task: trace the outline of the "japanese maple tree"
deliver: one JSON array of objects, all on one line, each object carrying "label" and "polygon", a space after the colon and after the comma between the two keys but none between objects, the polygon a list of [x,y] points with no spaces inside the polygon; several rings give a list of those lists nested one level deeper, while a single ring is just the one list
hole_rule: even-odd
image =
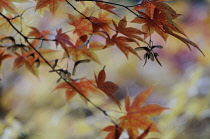
[{"label": "japanese maple tree", "polygon": [[[165,42],[169,36],[175,37],[191,49],[193,47],[200,51],[203,56],[204,54],[197,44],[190,40],[179,25],[175,21],[181,14],[177,13],[165,0],[141,0],[137,3],[133,5],[123,5],[120,0],[116,2],[101,0],[6,0],[0,0],[0,28],[7,27],[6,31],[0,34],[0,68],[3,61],[7,59],[13,59],[13,70],[24,67],[39,79],[39,67],[46,64],[50,69],[49,74],[57,73],[59,77],[57,81],[58,85],[54,87],[54,90],[63,90],[66,94],[66,100],[70,101],[75,95],[79,95],[86,103],[91,105],[100,111],[113,123],[100,131],[108,132],[106,139],[118,139],[125,131],[130,139],[145,139],[149,132],[160,132],[155,122],[152,118],[159,115],[168,108],[155,104],[144,104],[153,89],[151,88],[145,91],[141,92],[134,98],[132,103],[128,92],[122,106],[122,101],[119,101],[115,94],[119,87],[117,84],[111,81],[107,81],[106,76],[107,75],[105,65],[103,65],[103,61],[98,54],[98,51],[103,51],[112,47],[117,48],[128,60],[130,54],[136,56],[141,63],[144,58],[146,64],[147,60],[156,61],[161,67],[162,65],[158,58],[159,54],[153,51],[156,48],[163,48],[163,46],[153,43],[152,36],[155,31]],[[34,13],[30,15],[30,18],[39,16],[43,18],[48,18],[41,12],[44,10],[49,11],[53,17],[65,16],[64,22],[65,22],[68,28],[57,26],[59,27],[49,29],[45,29],[24,20],[27,18],[27,12],[32,9]],[[107,96],[117,107],[124,115],[113,118],[105,109],[100,107],[98,104],[93,102],[91,96],[93,93],[104,97]],[[90,63],[91,61],[102,66],[100,73],[95,72],[95,77],[89,79],[86,77],[76,78],[77,70],[78,65],[85,63]],[[129,17],[125,14],[117,12],[119,8],[123,8],[130,13]],[[31,5],[32,6],[25,9],[21,9],[19,3]],[[137,52],[143,49],[146,53],[143,57]],[[47,57],[56,53],[61,53],[60,57]],[[73,61],[72,70],[69,70],[69,66],[68,61]],[[65,66],[60,65],[65,59],[67,62]],[[82,8],[77,7],[77,3],[81,3]],[[63,10],[66,8],[71,10]],[[50,24],[50,22],[44,24]]]}]

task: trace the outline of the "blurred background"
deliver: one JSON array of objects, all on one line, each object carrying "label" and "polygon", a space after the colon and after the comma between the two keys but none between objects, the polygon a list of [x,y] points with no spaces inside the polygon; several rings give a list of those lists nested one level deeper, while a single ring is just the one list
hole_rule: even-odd
[{"label": "blurred background", "polygon": [[[146,103],[155,103],[171,109],[164,112],[158,117],[154,118],[161,133],[151,133],[147,137],[157,137],[161,139],[210,139],[210,45],[210,0],[173,0],[168,3],[179,13],[184,14],[175,21],[180,25],[188,36],[190,40],[194,41],[201,49],[205,53],[205,57],[194,47],[191,52],[182,42],[170,36],[166,43],[156,33],[152,37],[153,43],[164,46],[164,49],[158,51],[160,60],[163,66],[161,67],[155,62],[150,61],[143,67],[144,61],[138,61],[140,60],[131,54],[128,59],[116,48],[112,48],[97,52],[103,65],[98,65],[94,63],[79,65],[77,73],[77,78],[86,77],[93,80],[94,73],[97,73],[106,65],[107,80],[117,83],[120,87],[115,95],[123,105],[125,95],[127,89],[132,99],[142,91],[154,85],[154,88],[151,95]],[[11,60],[5,60],[2,65],[2,79],[0,82],[0,138],[3,139],[95,139],[103,139],[107,134],[99,131],[112,123],[99,111],[89,104],[87,104],[78,96],[74,98],[69,102],[66,102],[65,95],[65,90],[57,90],[53,91],[57,84],[58,76],[48,72],[50,69],[44,65],[39,70],[39,79],[23,68],[12,71],[13,64]],[[36,22],[31,22],[31,26],[40,25],[40,28],[53,29],[58,26],[62,26],[63,16],[58,13],[56,20],[49,12],[43,11],[47,19],[40,20],[40,16]],[[91,95],[90,99],[99,106],[115,117],[120,115],[116,105],[111,103],[111,100],[97,95]],[[34,19],[29,10],[24,19],[25,22]],[[45,26],[41,23],[47,22],[52,24]],[[143,57],[144,52],[139,52],[139,56]],[[121,1],[125,3],[131,4],[131,1]],[[19,4],[23,7],[27,6]]]}]

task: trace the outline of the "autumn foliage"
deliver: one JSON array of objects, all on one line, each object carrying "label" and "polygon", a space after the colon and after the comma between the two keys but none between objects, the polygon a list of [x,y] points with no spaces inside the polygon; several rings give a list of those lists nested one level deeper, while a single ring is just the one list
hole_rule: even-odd
[{"label": "autumn foliage", "polygon": [[[100,131],[108,132],[106,139],[118,139],[123,132],[127,132],[129,139],[145,139],[149,132],[159,132],[158,128],[155,122],[152,118],[160,115],[167,108],[154,104],[144,104],[152,91],[152,87],[142,92],[136,92],[139,94],[131,101],[128,91],[125,98],[124,107],[114,94],[118,90],[119,86],[111,81],[107,81],[106,76],[106,68],[96,51],[103,51],[111,47],[115,47],[124,54],[128,60],[130,53],[138,58],[141,63],[144,58],[146,64],[148,60],[156,61],[161,67],[162,65],[158,58],[159,54],[153,51],[156,48],[164,48],[158,44],[153,44],[152,38],[152,34],[157,33],[165,42],[169,36],[173,36],[185,44],[191,51],[191,47],[198,49],[204,55],[199,46],[189,39],[180,26],[175,21],[180,15],[168,3],[163,0],[140,0],[137,4],[126,6],[119,3],[114,3],[110,1],[96,0],[79,1],[71,0],[33,0],[33,7],[21,10],[17,8],[18,3],[30,3],[30,0],[2,0],[0,3],[0,27],[6,27],[11,28],[0,35],[0,68],[3,61],[7,59],[14,59],[13,70],[24,67],[39,79],[39,67],[46,64],[50,69],[49,74],[57,73],[59,77],[57,81],[58,84],[52,92],[56,90],[64,90],[68,102],[77,94],[87,103],[92,105],[110,119],[111,124]],[[60,27],[49,30],[42,30],[37,26],[32,26],[24,22],[25,14],[33,8],[34,15],[39,15],[45,18],[42,12],[44,10],[50,11],[52,15],[56,17],[58,11],[62,13],[69,20],[64,22],[66,22],[68,26],[75,29],[71,30]],[[111,115],[91,101],[91,94],[95,93],[102,96],[107,96],[112,102],[116,104],[119,109],[124,115],[113,120]],[[90,62],[94,62],[102,66],[101,71],[96,72],[92,80],[85,77],[81,78],[75,78],[77,71],[77,66],[81,64]],[[65,60],[73,60],[74,62],[71,72],[68,68],[68,61],[64,69],[59,64]],[[133,15],[131,20],[125,15],[118,12],[118,8],[123,8],[128,11]],[[77,14],[61,10],[63,5],[77,13]],[[46,57],[57,53],[62,53],[59,58]],[[146,53],[143,57],[137,52],[143,49]],[[84,10],[77,8],[78,1],[82,5]],[[50,45],[47,47],[42,47],[45,43]],[[10,32],[15,30],[15,35]]]}]

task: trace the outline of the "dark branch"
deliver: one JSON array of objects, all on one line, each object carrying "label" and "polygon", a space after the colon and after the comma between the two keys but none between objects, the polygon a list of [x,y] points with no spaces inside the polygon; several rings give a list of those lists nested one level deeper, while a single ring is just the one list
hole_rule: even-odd
[{"label": "dark branch", "polygon": [[11,26],[19,35],[23,37],[26,42],[27,43],[28,43],[31,48],[42,58],[47,65],[61,77],[66,83],[76,91],[86,100],[92,105],[100,111],[111,120],[112,123],[117,126],[117,124],[115,122],[107,112],[98,106],[94,103],[81,92],[66,79],[62,77],[61,72],[60,72],[57,70],[56,70],[54,66],[50,64],[36,48],[30,43],[28,39],[30,39],[26,36],[15,27],[10,20],[12,20],[4,15],[5,14],[0,13],[0,14]]}]

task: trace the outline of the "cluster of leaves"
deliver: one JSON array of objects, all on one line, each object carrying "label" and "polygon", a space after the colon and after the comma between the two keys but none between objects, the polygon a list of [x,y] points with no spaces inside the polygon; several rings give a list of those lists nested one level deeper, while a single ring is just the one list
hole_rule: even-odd
[{"label": "cluster of leaves", "polygon": [[[131,105],[129,94],[128,96],[128,93],[125,99],[125,108],[126,112],[124,116],[118,118],[118,124],[114,126],[112,125],[105,128],[101,131],[111,132],[107,135],[106,139],[115,139],[119,138],[123,131],[126,130],[128,134],[130,139],[143,139],[150,131],[153,132],[159,132],[158,128],[156,126],[155,122],[150,119],[152,117],[160,115],[162,111],[168,109],[155,104],[150,104],[143,106],[143,105],[147,99],[151,92],[152,88],[149,89],[140,93],[134,100]],[[144,131],[143,133],[139,135],[139,129],[143,130]]]},{"label": "cluster of leaves", "polygon": [[[157,33],[166,41],[169,35],[175,37],[187,45],[191,50],[190,45],[196,48],[204,55],[200,49],[195,43],[188,39],[186,35],[179,25],[174,22],[175,19],[180,16],[167,3],[162,0],[143,0],[135,5],[127,6],[116,3],[109,2],[101,0],[89,0],[88,5],[97,7],[97,10],[90,10],[84,1],[81,1],[85,8],[85,11],[80,11],[72,4],[76,1],[70,0],[35,0],[35,12],[44,9],[48,10],[55,16],[57,10],[64,4],[66,4],[79,14],[75,15],[71,13],[63,14],[68,16],[68,27],[75,27],[70,36],[70,31],[63,31],[63,28],[57,28],[54,35],[52,30],[39,30],[38,27],[26,26],[31,30],[27,35],[23,33],[22,29],[23,29],[21,22],[24,17],[24,12],[20,14],[15,6],[15,2],[29,2],[26,0],[10,0],[6,1],[0,1],[0,13],[2,22],[0,22],[0,27],[6,23],[16,31],[18,35],[14,36],[6,35],[0,37],[0,66],[2,61],[9,58],[14,58],[13,70],[24,66],[38,78],[38,71],[40,64],[46,64],[51,68],[51,72],[55,72],[60,76],[58,82],[62,79],[65,81],[61,83],[54,89],[66,89],[66,97],[68,101],[78,93],[84,101],[93,105],[111,119],[109,115],[102,109],[93,103],[89,97],[88,93],[104,93],[112,100],[116,103],[120,110],[122,109],[120,102],[113,95],[119,87],[114,83],[109,81],[105,81],[106,77],[105,68],[99,72],[98,76],[95,74],[95,80],[90,80],[85,78],[79,79],[73,79],[72,77],[75,73],[76,68],[78,64],[92,61],[102,65],[102,63],[98,56],[96,51],[107,49],[111,47],[116,47],[128,58],[130,52],[140,59],[141,58],[136,51],[145,49],[146,53],[144,56],[145,62],[146,65],[147,59],[156,60],[160,66],[161,64],[158,58],[158,53],[153,52],[153,48],[164,48],[158,44],[153,45],[151,35],[155,32]],[[159,132],[155,124],[150,118],[159,115],[162,111],[166,109],[158,105],[150,105],[142,106],[152,90],[150,89],[139,94],[134,100],[131,105],[129,95],[126,96],[125,105],[126,114],[115,121],[112,120],[113,125],[107,127],[102,130],[110,132],[107,137],[110,139],[117,139],[125,129],[131,139],[142,139],[151,131]],[[63,50],[63,57],[56,59],[48,59],[44,56],[49,55],[58,52],[50,48],[42,48],[43,43],[55,42],[56,48],[60,46]],[[73,72],[68,71],[68,64],[66,69],[58,69],[58,59],[66,59],[75,61]],[[129,21],[126,19],[126,15],[121,16],[114,10],[119,7],[123,7],[134,15],[133,20]],[[20,28],[15,26],[16,22],[13,22],[20,18]],[[139,25],[141,29],[129,26],[133,23]],[[72,34],[76,37],[76,41],[72,41]],[[145,131],[139,136],[139,129]],[[49,39],[49,35],[53,35],[54,37]],[[20,43],[15,42],[20,38]],[[102,39],[106,43],[102,44]],[[119,21],[115,20],[120,17]],[[147,42],[147,38],[149,38],[149,42]],[[147,46],[139,46],[143,44]],[[9,34],[11,32],[4,32]],[[100,38],[99,40],[94,38]]]}]

